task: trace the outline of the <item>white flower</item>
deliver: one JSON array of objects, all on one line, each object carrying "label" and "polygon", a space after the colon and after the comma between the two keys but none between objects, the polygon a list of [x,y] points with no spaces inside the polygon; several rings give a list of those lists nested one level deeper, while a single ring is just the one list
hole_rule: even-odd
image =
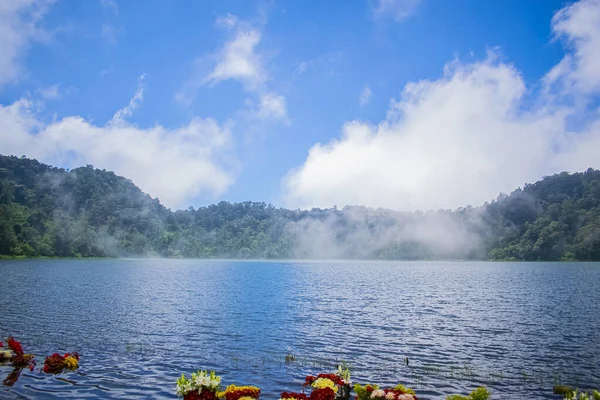
[{"label": "white flower", "polygon": [[178,383],[176,390],[176,392],[177,396],[182,397],[189,393],[189,392],[193,390],[191,382],[187,381],[189,382],[182,383]]},{"label": "white flower", "polygon": [[221,381],[221,377],[219,376],[215,376],[214,379],[211,379],[208,385],[211,389],[215,389],[216,388],[220,385]]},{"label": "white flower", "polygon": [[390,392],[386,394],[386,399],[389,400],[394,400],[396,397],[395,393],[391,392]]},{"label": "white flower", "polygon": [[339,365],[337,370],[336,375],[340,377],[343,381],[344,383],[349,385],[351,383],[350,376],[350,370],[347,368],[343,368],[341,367],[343,366]]},{"label": "white flower", "polygon": [[213,389],[217,388],[220,384],[220,377],[213,374],[210,375],[205,372],[207,371],[200,371],[197,373],[192,373],[192,380],[195,386],[200,393],[202,389]]},{"label": "white flower", "polygon": [[177,389],[176,391],[178,396],[184,396],[190,392],[196,390],[199,394],[204,390],[214,390],[219,388],[221,380],[221,378],[212,371],[209,373],[203,370],[192,373],[190,381],[183,376],[177,381]]},{"label": "white flower", "polygon": [[376,398],[385,397],[386,395],[384,391],[380,389],[373,391],[370,397],[372,398]]}]

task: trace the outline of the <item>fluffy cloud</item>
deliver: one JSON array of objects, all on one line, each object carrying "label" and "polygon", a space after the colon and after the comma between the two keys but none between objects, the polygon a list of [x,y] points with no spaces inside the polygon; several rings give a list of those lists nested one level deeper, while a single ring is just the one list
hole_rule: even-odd
[{"label": "fluffy cloud", "polygon": [[20,62],[24,52],[28,46],[32,41],[43,40],[48,36],[38,25],[41,20],[48,7],[54,1],[50,0],[3,0],[0,5],[0,87],[8,83],[16,82],[19,78],[22,72]]},{"label": "fluffy cloud", "polygon": [[[216,53],[209,57],[212,65],[210,72],[201,78],[189,81],[185,86],[176,96],[178,100],[190,103],[197,89],[205,84],[213,86],[227,80],[234,80],[241,83],[246,92],[254,96],[259,104],[254,113],[254,117],[260,120],[268,119],[288,122],[285,97],[268,89],[267,84],[269,77],[265,64],[264,58],[257,48],[262,40],[262,34],[260,30],[250,24],[239,20],[237,16],[228,13],[226,16],[218,18],[215,24],[218,28],[225,29],[230,37]],[[201,69],[204,65],[203,59],[198,59],[195,64]]]},{"label": "fluffy cloud", "polygon": [[161,202],[170,207],[187,207],[192,199],[200,194],[220,195],[231,185],[235,177],[235,161],[228,156],[232,143],[229,123],[221,125],[211,118],[193,118],[188,124],[176,129],[168,129],[159,125],[144,129],[135,126],[126,121],[142,99],[144,91],[141,78],[138,90],[128,105],[115,113],[114,117],[105,126],[98,126],[78,116],[67,117],[48,124],[38,120],[33,111],[35,105],[31,101],[21,100],[7,106],[0,106],[0,141],[3,153],[30,156],[52,164],[70,167],[91,164],[101,168],[106,168],[131,179],[144,191],[160,198]]},{"label": "fluffy cloud", "polygon": [[285,97],[278,95],[274,93],[267,93],[260,96],[260,102],[256,111],[256,114],[259,118],[268,120],[271,119],[287,119],[286,104]]},{"label": "fluffy cloud", "polygon": [[[581,96],[597,96],[600,68],[594,68],[600,56],[597,50],[600,40],[598,33],[600,18],[588,17],[599,14],[600,1],[586,0],[560,11],[552,21],[556,35],[566,39],[572,50],[544,79],[549,89],[541,91],[534,106],[524,96],[531,94],[515,66],[499,62],[492,53],[483,61],[465,64],[455,61],[447,64],[443,79],[406,83],[399,100],[393,101],[385,120],[375,126],[355,120],[344,124],[341,137],[326,144],[316,144],[310,151],[304,164],[289,173],[283,181],[284,199],[288,206],[305,208],[350,204],[360,204],[406,210],[448,208],[482,203],[493,198],[501,191],[507,192],[523,184],[562,170],[581,170],[600,165],[600,114],[577,99]],[[569,120],[591,121],[577,131],[570,131]]]},{"label": "fluffy cloud", "polygon": [[361,107],[369,103],[371,99],[372,93],[371,88],[367,85],[365,85],[362,90],[359,97],[359,103]]},{"label": "fluffy cloud", "polygon": [[240,29],[236,33],[233,39],[225,43],[222,49],[215,56],[216,64],[214,68],[205,79],[203,83],[208,83],[215,84],[225,80],[232,79],[240,81],[250,89],[254,90],[266,81],[266,73],[264,69],[261,57],[256,53],[255,49],[261,39],[261,34],[258,30],[252,29]]},{"label": "fluffy cloud", "polygon": [[565,39],[572,50],[548,75],[547,82],[563,81],[565,91],[570,91],[574,94],[584,94],[597,93],[600,89],[600,0],[584,0],[566,7],[555,14],[552,21],[554,33],[560,39]]},{"label": "fluffy cloud", "polygon": [[398,21],[402,20],[413,14],[416,10],[421,0],[374,0],[372,3],[373,15],[377,18],[389,16]]}]

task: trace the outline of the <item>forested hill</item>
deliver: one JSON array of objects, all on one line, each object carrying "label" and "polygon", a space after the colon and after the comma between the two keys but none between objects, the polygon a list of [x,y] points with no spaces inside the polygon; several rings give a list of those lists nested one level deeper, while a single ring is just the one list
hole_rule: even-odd
[{"label": "forested hill", "polygon": [[78,257],[105,256],[272,258],[409,259],[600,260],[600,171],[590,169],[583,173],[553,175],[479,207],[411,213],[352,206],[339,209],[288,210],[257,202],[230,203],[224,202],[205,207],[172,212],[135,186],[132,182],[109,171],[95,169],[89,166],[68,171],[42,164],[33,159],[0,156],[0,255],[23,256]]}]

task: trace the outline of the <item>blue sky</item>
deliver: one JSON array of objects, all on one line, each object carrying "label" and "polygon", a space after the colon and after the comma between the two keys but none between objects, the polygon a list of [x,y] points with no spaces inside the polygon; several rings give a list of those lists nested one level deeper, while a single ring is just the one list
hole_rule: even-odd
[{"label": "blue sky", "polygon": [[0,45],[7,49],[0,57],[1,153],[31,156],[67,168],[89,163],[130,178],[144,190],[174,208],[203,205],[219,201],[266,201],[290,208],[355,204],[402,209],[453,207],[482,202],[549,173],[598,167],[592,149],[597,149],[597,86],[600,74],[592,67],[600,64],[595,55],[599,40],[599,1],[585,0],[574,4],[552,0],[437,1],[433,0],[282,1],[164,1],[140,2],[120,0],[77,1],[9,0],[0,10]]}]

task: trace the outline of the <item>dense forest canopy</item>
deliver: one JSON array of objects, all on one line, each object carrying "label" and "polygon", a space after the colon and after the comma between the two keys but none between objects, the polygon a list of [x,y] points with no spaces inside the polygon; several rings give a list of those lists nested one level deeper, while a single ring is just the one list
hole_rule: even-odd
[{"label": "dense forest canopy", "polygon": [[422,212],[403,212],[354,206],[336,209],[288,210],[260,202],[221,203],[195,209],[171,211],[143,192],[129,180],[108,171],[87,166],[68,171],[22,157],[0,156],[0,256],[92,257],[145,256],[151,257],[234,258],[281,259],[287,258],[394,259],[588,260],[600,260],[600,171],[591,169],[581,173],[552,175],[478,207]]}]

